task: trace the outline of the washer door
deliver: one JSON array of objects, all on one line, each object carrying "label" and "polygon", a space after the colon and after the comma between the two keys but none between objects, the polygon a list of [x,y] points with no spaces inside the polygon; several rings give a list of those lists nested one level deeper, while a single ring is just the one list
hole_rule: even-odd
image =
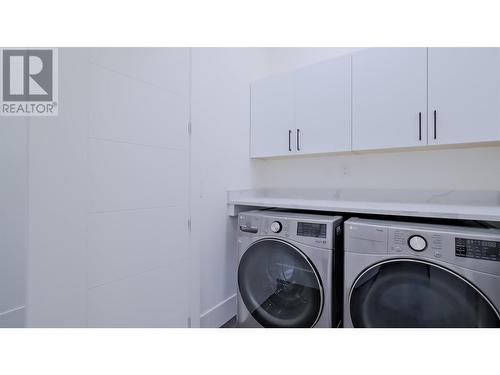
[{"label": "washer door", "polygon": [[418,260],[391,260],[376,264],[363,272],[356,280],[351,290],[350,301],[351,319],[354,327],[451,327],[500,327],[500,320],[497,312],[484,295],[475,287],[463,278],[451,271],[431,263]]},{"label": "washer door", "polygon": [[323,300],[323,291],[319,277],[316,270],[306,256],[296,247],[283,241],[272,239],[264,239],[256,242],[249,247],[242,257],[238,271],[238,281],[241,298],[246,307],[256,321],[263,327],[291,328],[296,327],[313,327],[321,315]]}]

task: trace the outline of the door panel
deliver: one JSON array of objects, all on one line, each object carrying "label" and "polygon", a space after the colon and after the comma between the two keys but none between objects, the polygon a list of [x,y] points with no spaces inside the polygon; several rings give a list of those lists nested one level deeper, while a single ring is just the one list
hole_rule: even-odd
[{"label": "door panel", "polygon": [[351,147],[351,56],[345,56],[307,67],[295,72],[295,127],[300,133],[295,135],[297,139],[297,151],[301,153],[315,153],[345,151],[349,151]]},{"label": "door panel", "polygon": [[[187,122],[189,115],[189,49],[136,49],[132,48],[91,50],[75,48],[61,48],[59,52],[59,86],[64,95],[64,106],[57,117],[29,117],[29,184],[27,290],[27,327],[84,327],[88,325],[106,327],[186,327],[190,314],[200,316],[198,311],[190,311],[191,288],[190,278],[196,265],[190,261],[186,227],[189,210],[189,177],[190,173]],[[107,107],[91,98],[104,98],[99,90],[107,86],[127,92],[105,96]],[[145,109],[156,103],[167,103],[167,109]],[[82,106],[82,98],[89,98],[88,103]],[[137,98],[153,98],[141,102]]]},{"label": "door panel", "polygon": [[[500,140],[500,49],[496,48],[429,48],[429,144],[450,144]],[[436,111],[436,133],[434,136],[434,111]]]},{"label": "door panel", "polygon": [[480,291],[453,272],[428,262],[416,260],[397,260],[383,262],[365,271],[355,282],[349,299],[351,318],[354,327],[375,328],[438,328],[500,327],[500,322],[498,314]]},{"label": "door panel", "polygon": [[306,328],[314,326],[321,313],[323,305],[323,290],[317,272],[307,258],[295,247],[283,241],[268,239],[256,242],[247,249],[241,259],[238,270],[238,285],[241,298],[246,308],[257,322],[263,327],[286,328],[292,328],[299,327]]},{"label": "door panel", "polygon": [[[423,48],[373,48],[353,54],[352,59],[352,125],[353,129],[352,140],[352,150],[377,149],[426,145],[427,72],[427,50]],[[421,124],[419,127],[419,113],[421,113]]]},{"label": "door panel", "polygon": [[254,82],[251,87],[251,157],[280,156],[290,154],[295,148],[295,143],[289,145],[289,134],[291,143],[295,138],[291,133],[294,127],[293,120],[293,78],[292,74],[283,74]]}]

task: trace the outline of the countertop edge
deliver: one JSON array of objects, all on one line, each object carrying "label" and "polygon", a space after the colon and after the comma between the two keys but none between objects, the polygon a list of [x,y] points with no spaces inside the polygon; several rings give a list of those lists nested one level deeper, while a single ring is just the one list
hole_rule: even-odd
[{"label": "countertop edge", "polygon": [[[500,221],[500,209],[495,207],[491,207],[464,205],[454,205],[432,204],[391,202],[335,201],[311,200],[304,200],[292,198],[268,197],[258,197],[231,199],[228,193],[228,200],[227,202],[229,206],[243,206],[266,207],[312,210],[319,211],[356,213],[363,214],[372,214],[402,216],[468,220],[493,221]],[[485,209],[496,212],[477,212]],[[236,212],[238,210],[229,210],[230,217],[232,212]]]}]

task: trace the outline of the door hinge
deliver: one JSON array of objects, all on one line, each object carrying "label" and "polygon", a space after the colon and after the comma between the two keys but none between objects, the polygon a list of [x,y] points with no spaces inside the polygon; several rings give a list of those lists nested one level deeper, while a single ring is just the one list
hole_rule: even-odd
[{"label": "door hinge", "polygon": [[191,135],[192,133],[192,124],[190,120],[188,123],[188,134]]},{"label": "door hinge", "polygon": [[188,219],[188,224],[187,222],[188,226],[188,231],[191,231],[191,219]]},{"label": "door hinge", "polygon": [[187,320],[187,328],[191,328],[192,323],[191,322],[191,317],[188,317]]}]

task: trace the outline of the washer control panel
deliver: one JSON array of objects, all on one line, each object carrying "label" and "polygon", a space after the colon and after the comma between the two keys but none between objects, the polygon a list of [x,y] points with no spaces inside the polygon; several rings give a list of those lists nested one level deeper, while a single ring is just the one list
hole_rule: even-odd
[{"label": "washer control panel", "polygon": [[311,222],[300,222],[300,220],[297,224],[297,236],[309,237],[320,238],[326,238],[327,226],[326,224]]},{"label": "washer control panel", "polygon": [[308,214],[304,213],[285,212],[274,210],[256,210],[252,211],[243,212],[238,215],[238,222],[239,232],[242,236],[279,238],[285,240],[292,240],[304,245],[308,245],[330,250],[334,248],[335,240],[342,233],[342,217],[338,216]]},{"label": "washer control panel", "polygon": [[409,247],[413,250],[416,251],[420,251],[418,252],[425,250],[427,246],[427,242],[424,237],[423,237],[419,235],[414,235],[409,238],[408,243]]},{"label": "washer control panel", "polygon": [[415,255],[429,255],[428,253],[432,252],[437,253],[436,257],[440,257],[441,243],[441,236],[437,235],[431,235],[419,230],[396,228],[389,228],[389,251],[402,254]]},{"label": "washer control panel", "polygon": [[271,231],[274,233],[279,233],[282,229],[282,224],[278,221],[273,221],[270,226]]},{"label": "washer control panel", "polygon": [[485,260],[500,261],[500,242],[496,241],[483,240],[477,239],[471,239],[456,237],[455,240],[455,255],[459,257],[463,257],[481,259]]}]

